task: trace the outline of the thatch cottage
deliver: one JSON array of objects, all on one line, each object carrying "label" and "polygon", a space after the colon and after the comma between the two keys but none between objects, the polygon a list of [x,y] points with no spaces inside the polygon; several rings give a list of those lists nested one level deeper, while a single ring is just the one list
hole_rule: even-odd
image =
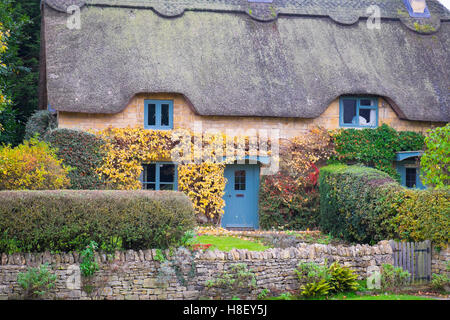
[{"label": "thatch cottage", "polygon": [[[233,128],[278,129],[280,138],[296,136],[316,125],[330,129],[341,128],[374,128],[385,123],[399,130],[423,131],[450,121],[449,75],[450,65],[450,12],[436,0],[298,0],[43,0],[42,5],[42,71],[40,96],[41,108],[51,108],[57,112],[59,127],[87,130],[114,127],[139,126],[146,129],[167,130],[192,127],[194,122],[201,121],[203,130]],[[257,194],[259,179],[259,165],[229,165],[225,173],[229,180],[227,204],[237,218],[224,216],[225,225],[257,225]],[[173,179],[166,174],[177,164],[150,165],[146,167],[153,189],[165,184],[160,179]],[[417,169],[399,164],[404,179],[410,182],[418,178]],[[398,156],[399,163],[421,153],[405,153]]]}]

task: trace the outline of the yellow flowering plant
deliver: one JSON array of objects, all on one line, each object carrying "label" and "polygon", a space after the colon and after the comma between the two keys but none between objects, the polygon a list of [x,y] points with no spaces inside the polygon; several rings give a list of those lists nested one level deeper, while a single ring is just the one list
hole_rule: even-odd
[{"label": "yellow flowering plant", "polygon": [[[178,189],[188,195],[193,204],[199,221],[218,224],[224,212],[225,203],[223,198],[226,182],[224,175],[225,164],[233,162],[238,156],[251,154],[259,147],[251,145],[255,137],[228,137],[222,133],[201,133],[188,130],[149,130],[141,128],[108,128],[101,131],[93,132],[103,137],[106,142],[104,149],[106,156],[102,165],[98,168],[97,172],[110,189],[135,190],[142,188],[139,179],[143,169],[142,164],[158,161],[176,161],[178,165]],[[243,145],[241,154],[235,154],[233,150],[239,145]],[[227,146],[232,148],[234,153],[226,154]]]}]

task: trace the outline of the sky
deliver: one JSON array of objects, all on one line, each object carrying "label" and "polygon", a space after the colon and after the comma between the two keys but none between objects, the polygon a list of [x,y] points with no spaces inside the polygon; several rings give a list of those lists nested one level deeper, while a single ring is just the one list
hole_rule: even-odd
[{"label": "sky", "polygon": [[450,10],[450,0],[437,0],[442,4],[446,7],[446,8]]}]

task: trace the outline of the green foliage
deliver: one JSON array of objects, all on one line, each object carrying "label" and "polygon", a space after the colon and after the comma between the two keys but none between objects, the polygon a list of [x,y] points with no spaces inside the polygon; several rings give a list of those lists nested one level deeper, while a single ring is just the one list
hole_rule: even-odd
[{"label": "green foliage", "polygon": [[344,292],[356,291],[360,287],[357,281],[357,276],[354,271],[347,267],[340,266],[338,262],[334,262],[329,268],[329,272],[331,276],[329,280],[330,287],[331,287],[330,291],[335,293]]},{"label": "green foliage", "polygon": [[397,289],[402,287],[408,284],[411,274],[407,271],[400,267],[395,267],[389,264],[382,264],[381,281],[381,286],[382,290],[393,289]]},{"label": "green foliage", "polygon": [[450,241],[450,189],[425,190],[409,189],[403,188],[400,196],[393,205],[397,213],[392,222],[396,227],[396,236],[402,239],[410,241],[418,241],[431,240],[435,246],[445,247]]},{"label": "green foliage", "polygon": [[17,277],[17,281],[24,293],[24,297],[27,299],[33,299],[42,297],[52,289],[55,287],[57,276],[51,273],[48,264],[44,264],[37,268],[29,268],[27,272],[23,273],[19,273]]},{"label": "green foliage", "polygon": [[0,20],[10,32],[10,36],[8,39],[8,50],[0,59],[6,64],[6,68],[0,68],[0,87],[4,88],[7,94],[12,100],[12,111],[14,111],[14,120],[16,124],[15,129],[7,131],[7,139],[6,143],[10,143],[15,146],[22,141],[26,122],[29,117],[38,107],[39,62],[40,48],[40,25],[41,21],[40,8],[40,1],[16,0],[2,0],[0,3]]},{"label": "green foliage", "polygon": [[317,188],[312,186],[308,188],[298,184],[295,178],[289,175],[279,172],[274,176],[262,176],[259,194],[259,222],[262,229],[269,229],[282,227],[291,230],[304,230],[308,228],[313,229],[318,226],[318,219],[320,207],[319,202],[320,197]]},{"label": "green foliage", "polygon": [[0,113],[0,145],[5,144],[9,144],[16,145],[20,143],[18,139],[18,135],[19,125],[16,120],[17,111],[13,109],[11,105],[6,105],[4,109]]},{"label": "green foliage", "polygon": [[34,113],[28,120],[26,124],[25,130],[25,134],[24,139],[28,139],[35,136],[37,134],[41,138],[49,131],[57,128],[57,122],[56,115],[46,110],[39,110]]},{"label": "green foliage", "polygon": [[437,188],[449,188],[450,184],[450,173],[449,169],[450,157],[450,124],[445,125],[447,126],[437,128],[433,130],[428,130],[429,135],[425,139],[426,149],[421,158],[421,170],[423,174],[421,178],[424,183],[425,184],[433,186]]},{"label": "green foliage", "polygon": [[395,159],[395,152],[404,151],[422,150],[424,146],[424,137],[422,134],[408,131],[403,132],[399,132],[385,124],[383,125],[375,129],[340,129],[334,137],[337,155],[331,158],[335,161],[343,163],[358,163],[373,167],[387,173],[393,178],[398,180],[399,176],[396,170],[393,168],[392,163]]},{"label": "green foliage", "polygon": [[330,292],[331,288],[330,284],[324,279],[323,279],[316,282],[313,282],[307,283],[301,287],[301,295],[304,297],[315,297],[324,296],[328,294]]},{"label": "green foliage", "polygon": [[123,249],[167,248],[178,243],[187,230],[195,228],[195,217],[192,205],[188,198],[182,193],[171,191],[91,191],[61,190],[59,191],[6,191],[0,192],[0,235],[4,234],[0,246],[0,252],[7,252],[15,248],[22,252],[62,251],[83,250],[91,240],[102,245],[109,244],[112,248],[120,239]]},{"label": "green foliage", "polygon": [[326,259],[323,266],[312,262],[300,263],[295,271],[301,284],[300,288],[302,297],[315,297],[324,296],[332,293],[349,292],[355,291],[359,288],[359,284],[357,281],[357,276],[354,271],[347,267],[339,265],[336,261],[327,267],[327,261]]},{"label": "green foliage", "polygon": [[390,221],[395,216],[395,212],[392,208],[392,202],[396,197],[401,188],[396,182],[385,173],[375,169],[359,166],[331,165],[322,168],[319,176],[320,202],[320,224],[322,231],[331,233],[333,237],[343,238],[344,240],[365,243],[371,243],[386,239],[394,233],[394,227]]},{"label": "green foliage", "polygon": [[105,143],[101,137],[83,131],[67,129],[56,129],[48,132],[43,136],[44,140],[50,143],[53,147],[57,148],[57,156],[62,159],[64,164],[73,168],[68,175],[71,183],[71,189],[92,190],[105,189],[104,183],[96,172],[96,169],[101,166],[105,153],[101,150]]},{"label": "green foliage", "polygon": [[233,296],[239,297],[241,292],[245,291],[248,292],[256,288],[256,280],[254,272],[250,269],[248,269],[247,264],[241,263],[237,263],[230,266],[229,270],[224,271],[215,279],[207,280],[205,284],[208,289],[214,288],[218,288],[223,289]]},{"label": "green foliage", "polygon": [[409,189],[402,187],[381,171],[364,167],[340,165],[331,165],[322,168],[319,179],[321,199],[320,224],[323,231],[329,232],[335,237],[341,237],[348,241],[364,243],[375,243],[381,240],[392,238],[398,238],[410,241],[432,240],[436,245],[443,245],[449,242],[450,218],[450,190],[427,190]]},{"label": "green foliage", "polygon": [[188,247],[190,247],[195,241],[196,236],[196,232],[193,230],[189,230],[184,233],[180,240],[179,246]]},{"label": "green foliage", "polygon": [[307,262],[305,263],[300,263],[295,271],[297,275],[299,280],[302,284],[300,288],[302,296],[307,297],[316,297],[326,295],[330,292],[331,287],[329,283],[331,276],[327,267],[311,262]]},{"label": "green foliage", "polygon": [[89,244],[80,254],[81,261],[80,266],[81,274],[86,277],[92,277],[95,272],[99,270],[99,268],[98,264],[95,260],[95,259],[94,255],[95,251],[98,247],[97,243],[95,241],[91,241]]},{"label": "green foliage", "polygon": [[443,291],[448,291],[448,289],[450,286],[450,277],[446,274],[434,274],[433,272],[432,277],[431,283],[432,287],[436,290]]}]

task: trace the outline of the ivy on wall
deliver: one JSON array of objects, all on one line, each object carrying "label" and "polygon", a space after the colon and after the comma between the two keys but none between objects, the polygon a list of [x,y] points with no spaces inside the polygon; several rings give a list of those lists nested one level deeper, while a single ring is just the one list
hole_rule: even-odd
[{"label": "ivy on wall", "polygon": [[106,155],[102,165],[96,170],[109,189],[130,190],[136,190],[141,188],[140,176],[142,171],[142,164],[158,161],[176,161],[178,165],[178,189],[187,194],[194,206],[199,221],[218,224],[224,212],[225,203],[223,198],[226,182],[224,175],[225,164],[234,162],[237,156],[242,155],[227,154],[227,150],[242,150],[243,156],[252,155],[253,151],[259,150],[260,145],[267,150],[271,143],[266,141],[267,145],[262,146],[257,135],[256,140],[245,136],[229,137],[222,133],[195,133],[189,130],[151,130],[139,128],[109,128],[95,133],[106,141],[104,148]]},{"label": "ivy on wall", "polygon": [[398,131],[384,124],[376,129],[340,129],[334,132],[333,135],[336,151],[336,155],[331,157],[332,160],[342,163],[358,163],[375,168],[387,173],[395,179],[399,180],[399,175],[393,165],[396,156],[396,152],[403,151],[412,151],[423,150],[425,137],[420,133],[405,131]]}]

